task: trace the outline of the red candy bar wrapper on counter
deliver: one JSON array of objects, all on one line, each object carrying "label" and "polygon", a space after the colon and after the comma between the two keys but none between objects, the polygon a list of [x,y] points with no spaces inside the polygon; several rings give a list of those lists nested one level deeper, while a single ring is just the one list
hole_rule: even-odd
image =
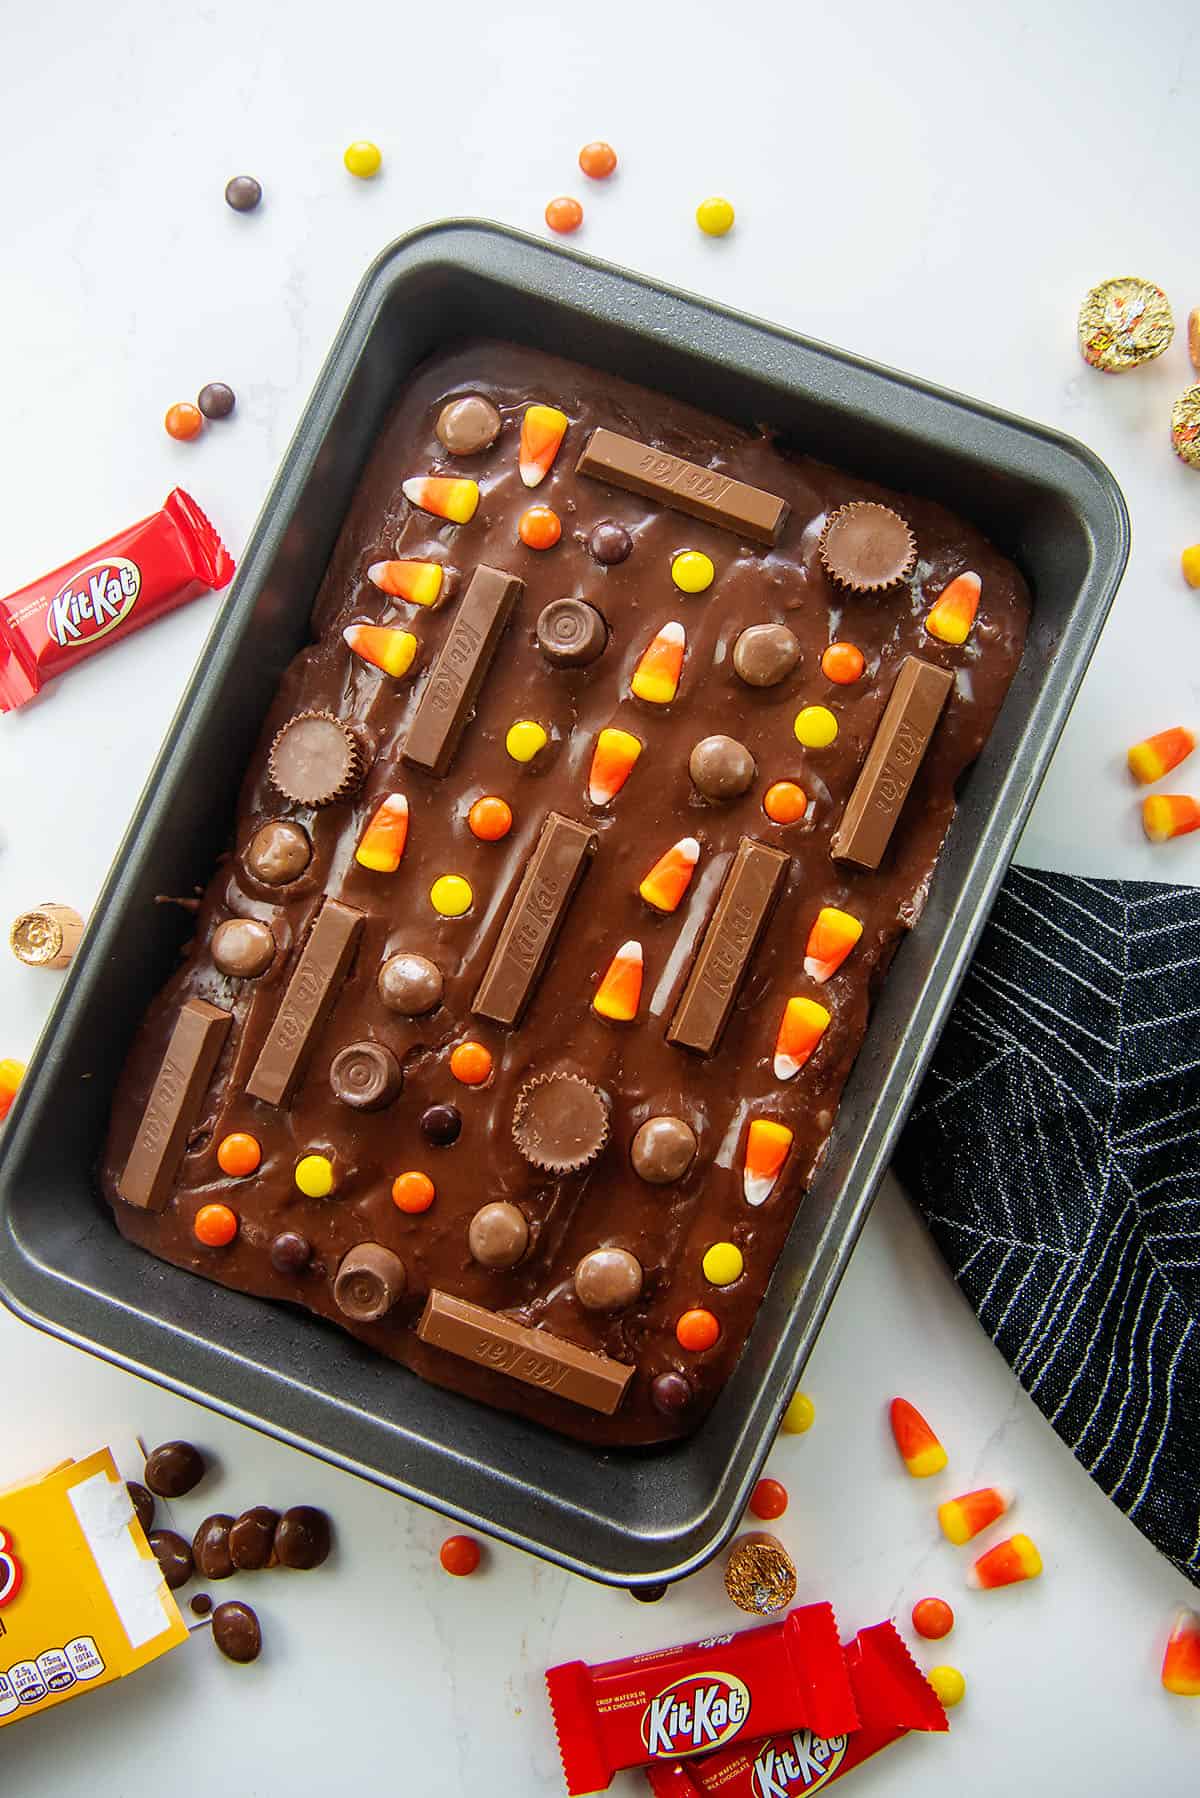
[{"label": "red candy bar wrapper on counter", "polygon": [[732,1742],[800,1727],[828,1739],[857,1730],[859,1717],[831,1605],[815,1604],[793,1610],[786,1618],[757,1628],[593,1666],[577,1661],[550,1669],[546,1677],[568,1792],[574,1796],[606,1790],[617,1770],[712,1750]]},{"label": "red candy bar wrapper on counter", "polygon": [[945,1731],[949,1727],[943,1708],[889,1621],[861,1631],[845,1648],[845,1659],[861,1723],[855,1732],[825,1737],[804,1726],[684,1762],[647,1766],[646,1779],[655,1798],[809,1798],[912,1730]]},{"label": "red candy bar wrapper on counter", "polygon": [[234,573],[234,562],[205,514],[185,491],[176,488],[160,510],[0,602],[0,713],[15,710],[32,700],[47,680],[69,669],[87,657],[204,592],[225,587]]}]

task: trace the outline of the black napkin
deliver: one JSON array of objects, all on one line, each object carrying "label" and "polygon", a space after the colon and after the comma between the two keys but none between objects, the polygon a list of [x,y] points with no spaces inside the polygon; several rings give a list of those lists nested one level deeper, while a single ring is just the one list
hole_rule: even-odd
[{"label": "black napkin", "polygon": [[1200,1586],[1200,890],[1128,881],[1097,881],[1015,868],[1009,872],[902,1141],[895,1164],[981,1323],[1048,1420],[1103,1490],[1182,1573]]}]

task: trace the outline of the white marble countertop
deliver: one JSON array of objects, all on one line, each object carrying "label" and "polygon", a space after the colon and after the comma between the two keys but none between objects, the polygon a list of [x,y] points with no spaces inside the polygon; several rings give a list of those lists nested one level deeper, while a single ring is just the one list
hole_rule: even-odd
[{"label": "white marble countertop", "polygon": [[[1200,539],[1200,479],[1174,461],[1166,438],[1170,400],[1191,379],[1181,337],[1154,367],[1118,382],[1087,371],[1074,346],[1074,314],[1086,286],[1112,273],[1147,273],[1167,287],[1179,317],[1200,300],[1195,244],[1195,62],[1200,26],[1190,0],[1147,0],[1127,27],[1083,0],[983,9],[864,0],[846,12],[767,2],[741,16],[712,4],[508,9],[471,0],[441,10],[365,0],[344,9],[220,0],[173,15],[142,0],[43,0],[5,20],[0,162],[7,174],[0,282],[3,509],[0,591],[7,591],[142,514],[183,481],[239,550],[351,292],[371,256],[400,230],[448,214],[481,214],[537,230],[548,197],[578,191],[588,210],[578,246],[1073,432],[1099,450],[1123,484],[1134,521],[1134,553],[1121,595],[1020,850],[1025,863],[1098,874],[1200,879],[1200,836],[1151,852],[1120,760],[1129,740],[1197,714],[1196,606],[1178,573],[1180,548]],[[187,1798],[222,1784],[241,1797],[389,1790],[429,1798],[548,1798],[563,1791],[540,1681],[546,1665],[655,1646],[732,1626],[715,1567],[645,1607],[499,1547],[472,1580],[452,1582],[435,1565],[442,1520],[51,1341],[0,1311],[0,1482],[123,1434],[194,1437],[222,1469],[178,1513],[310,1500],[335,1515],[339,1549],[321,1573],[236,1580],[263,1617],[268,1649],[255,1669],[224,1664],[202,1638],[128,1682],[0,1736],[0,1781],[9,1792],[124,1798],[152,1783]],[[1200,1708],[1164,1696],[1156,1681],[1164,1627],[1189,1590],[1075,1466],[978,1329],[905,1200],[887,1185],[804,1379],[818,1412],[808,1436],[780,1440],[769,1465],[792,1495],[779,1529],[801,1567],[802,1597],[832,1599],[848,1631],[939,1592],[959,1609],[956,1633],[923,1660],[950,1659],[971,1682],[950,1738],[906,1742],[854,1775],[854,1794],[1116,1794],[1150,1781],[1167,1798],[1195,1789]],[[0,723],[0,919],[51,896],[88,911],[215,611],[203,600],[76,673],[43,703]],[[1043,1581],[997,1595],[964,1591],[965,1556],[939,1540],[931,1511],[938,1497],[990,1480],[1013,1483],[1048,1566]],[[953,1455],[934,1491],[899,1473],[883,1415],[893,1391],[927,1408]],[[57,979],[0,960],[0,1057],[31,1051]],[[162,411],[215,378],[237,389],[237,416],[188,446],[164,437]],[[715,190],[735,199],[739,224],[726,241],[703,240],[691,221],[696,201]],[[618,146],[620,175],[602,188],[577,176],[578,144],[599,134]],[[357,135],[380,142],[386,167],[374,184],[346,176],[340,150]],[[257,174],[268,196],[258,216],[235,218],[220,197],[233,172]]]}]

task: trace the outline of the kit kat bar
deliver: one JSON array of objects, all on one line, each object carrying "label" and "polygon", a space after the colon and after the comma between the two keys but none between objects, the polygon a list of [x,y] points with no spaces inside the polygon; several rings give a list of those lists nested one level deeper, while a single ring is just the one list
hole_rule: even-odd
[{"label": "kit kat bar", "polygon": [[430,1293],[416,1332],[422,1341],[569,1401],[609,1416],[617,1411],[635,1368],[541,1330],[524,1327],[507,1317],[434,1288]]},{"label": "kit kat bar", "polygon": [[514,606],[525,585],[520,578],[486,565],[479,565],[455,611],[446,636],[418,702],[401,755],[406,762],[440,777],[448,770]]},{"label": "kit kat bar", "polygon": [[594,430],[577,463],[577,472],[650,499],[668,507],[705,520],[768,546],[776,543],[788,514],[788,503],[781,498],[605,428]]},{"label": "kit kat bar", "polygon": [[328,897],[323,903],[279,1005],[276,1015],[245,1088],[249,1095],[276,1105],[286,1104],[295,1089],[315,1040],[333,1007],[352,960],[364,920],[362,913]]},{"label": "kit kat bar", "polygon": [[232,1019],[230,1013],[199,999],[190,999],[182,1006],[117,1188],[124,1202],[146,1210],[161,1211],[166,1204]]},{"label": "kit kat bar", "polygon": [[832,858],[872,871],[878,868],[906,798],[923,759],[954,682],[953,673],[909,655],[902,664],[865,761],[830,846]]},{"label": "kit kat bar", "polygon": [[702,939],[687,982],[668,1029],[667,1040],[673,1044],[709,1055],[717,1048],[740,986],[786,878],[790,857],[754,839],[743,836]]},{"label": "kit kat bar", "polygon": [[570,818],[552,811],[547,817],[502,926],[497,942],[472,1004],[473,1014],[507,1026],[517,1024],[539,981],[572,898],[589,865],[597,843],[596,831]]}]

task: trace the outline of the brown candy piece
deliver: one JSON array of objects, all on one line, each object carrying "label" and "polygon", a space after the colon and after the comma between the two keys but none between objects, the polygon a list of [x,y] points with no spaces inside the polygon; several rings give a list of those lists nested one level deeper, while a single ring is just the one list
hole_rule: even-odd
[{"label": "brown candy piece", "polygon": [[726,1564],[724,1583],[728,1596],[738,1608],[753,1616],[773,1616],[790,1604],[796,1593],[797,1575],[795,1566],[783,1545],[776,1537],[764,1532],[751,1532],[739,1538],[733,1545]]},{"label": "brown candy piece", "polygon": [[743,836],[702,937],[685,986],[667,1032],[668,1042],[708,1055],[717,1049],[739,988],[783,886],[792,858],[752,838]]},{"label": "brown candy piece", "polygon": [[179,1590],[191,1577],[194,1569],[193,1552],[186,1539],[170,1529],[149,1531],[148,1541],[161,1570],[165,1582],[171,1591]]},{"label": "brown candy piece", "polygon": [[501,429],[501,416],[495,406],[482,396],[468,395],[449,402],[441,409],[435,428],[439,441],[453,455],[466,456],[479,453],[493,444]]},{"label": "brown candy piece", "polygon": [[274,1105],[286,1104],[300,1078],[315,1041],[333,1007],[352,960],[364,921],[364,914],[328,897],[321,906],[246,1085],[247,1094]]},{"label": "brown candy piece", "polygon": [[505,1376],[608,1416],[618,1409],[636,1369],[604,1354],[595,1353],[541,1329],[526,1327],[505,1316],[436,1289],[431,1291],[418,1328],[420,1340]]},{"label": "brown candy piece", "polygon": [[526,1252],[529,1239],[528,1221],[518,1206],[506,1201],[494,1201],[477,1210],[471,1221],[468,1232],[468,1244],[472,1257],[481,1265],[492,1269],[505,1270],[516,1266]]},{"label": "brown candy piece", "polygon": [[312,847],[309,837],[302,827],[288,820],[272,820],[259,828],[249,843],[243,857],[244,864],[249,874],[258,881],[269,886],[285,885],[299,878],[309,866],[312,858]]},{"label": "brown candy piece", "polygon": [[601,427],[593,431],[577,463],[577,472],[649,498],[661,504],[729,529],[744,538],[772,546],[777,540],[789,513],[787,501],[720,473],[689,462],[670,453]]},{"label": "brown candy piece", "polygon": [[214,965],[220,973],[235,978],[253,978],[265,972],[275,958],[276,946],[273,934],[266,924],[257,920],[235,917],[226,920],[216,928],[211,941],[211,954]]},{"label": "brown candy piece", "polygon": [[689,774],[695,788],[706,798],[717,801],[738,797],[749,789],[756,776],[756,764],[749,750],[734,739],[720,733],[701,739],[694,747],[689,758]]},{"label": "brown candy piece", "polygon": [[403,1083],[402,1069],[394,1053],[381,1043],[357,1042],[346,1046],[336,1054],[330,1068],[330,1086],[335,1098],[343,1104],[360,1111],[373,1111],[384,1108],[398,1097]]},{"label": "brown candy piece", "polygon": [[168,1200],[193,1127],[232,1020],[232,1014],[195,997],[183,1003],[148,1099],[118,1185],[119,1196],[128,1204],[147,1210],[161,1211]]},{"label": "brown candy piece", "polygon": [[343,1259],[334,1281],[334,1297],[338,1306],[346,1316],[357,1322],[374,1322],[384,1317],[405,1291],[407,1280],[404,1264],[397,1255],[379,1243],[365,1242],[352,1249]]},{"label": "brown candy piece", "polygon": [[690,1383],[684,1375],[674,1370],[669,1370],[655,1377],[651,1385],[651,1402],[661,1415],[672,1418],[682,1415],[693,1402],[694,1394]]},{"label": "brown candy piece", "polygon": [[1190,311],[1187,322],[1187,342],[1189,357],[1194,369],[1200,372],[1200,306]]},{"label": "brown candy piece", "polygon": [[801,648],[799,641],[787,626],[779,623],[765,623],[748,627],[739,634],[734,646],[732,659],[735,672],[744,683],[755,688],[769,688],[783,681],[795,668],[800,658]]},{"label": "brown candy piece", "polygon": [[255,1571],[267,1567],[274,1551],[275,1534],[280,1520],[280,1514],[269,1506],[259,1505],[244,1512],[235,1522],[229,1532],[228,1543],[230,1558],[237,1571]]},{"label": "brown candy piece", "polygon": [[73,958],[84,931],[84,919],[73,907],[48,901],[34,910],[21,914],[10,927],[10,945],[17,958],[28,965],[56,970],[67,966]]},{"label": "brown candy piece", "polygon": [[633,539],[626,527],[616,521],[602,520],[594,526],[587,540],[587,548],[594,560],[603,566],[614,566],[624,562],[633,550]]},{"label": "brown candy piece", "polygon": [[554,1073],[535,1077],[521,1088],[515,1105],[512,1126],[513,1139],[524,1158],[537,1168],[556,1174],[577,1171],[595,1159],[609,1139],[609,1106],[607,1098],[590,1082],[577,1075]]},{"label": "brown candy piece", "polygon": [[217,1606],[212,1612],[212,1635],[215,1646],[226,1659],[246,1665],[256,1660],[262,1650],[262,1637],[259,1619],[251,1607],[240,1601],[228,1601]]},{"label": "brown candy piece", "polygon": [[455,609],[436,660],[425,681],[401,753],[405,762],[441,778],[448,771],[468,722],[474,716],[477,701],[512,611],[524,589],[524,581],[509,572],[479,563]]},{"label": "brown candy piece", "polygon": [[379,997],[386,1008],[405,1016],[419,1016],[428,1013],[441,1003],[444,984],[441,971],[433,961],[422,955],[401,951],[385,960],[380,969],[377,982]]},{"label": "brown candy piece", "polygon": [[205,1518],[196,1531],[191,1545],[196,1571],[207,1580],[217,1581],[232,1577],[236,1569],[230,1551],[230,1532],[235,1522],[233,1515],[217,1513]]},{"label": "brown candy piece", "polygon": [[361,744],[352,730],[327,711],[307,711],[296,715],[278,730],[269,754],[268,769],[271,780],[284,797],[296,804],[322,808],[348,798],[360,785],[365,773],[366,763]]},{"label": "brown candy piece", "polygon": [[145,1467],[145,1483],[151,1492],[166,1498],[182,1497],[192,1491],[204,1475],[205,1463],[201,1453],[190,1443],[179,1439],[160,1445],[148,1455]]},{"label": "brown candy piece", "polygon": [[597,660],[607,646],[608,632],[604,619],[595,607],[578,598],[564,598],[552,601],[543,608],[537,620],[536,635],[539,649],[545,658],[555,667],[584,667]]},{"label": "brown candy piece", "polygon": [[283,1515],[275,1532],[274,1551],[278,1563],[292,1570],[311,1570],[322,1564],[330,1553],[332,1538],[331,1524],[327,1514],[315,1507],[303,1505],[289,1508]]},{"label": "brown candy piece", "polygon": [[854,501],[844,505],[827,518],[817,549],[825,572],[837,583],[857,592],[878,592],[894,585],[911,572],[916,560],[916,543],[908,524],[896,511],[874,502]]},{"label": "brown candy piece", "polygon": [[153,1494],[143,1485],[135,1481],[126,1482],[129,1496],[137,1520],[144,1533],[148,1535],[153,1527],[155,1514],[155,1500]]},{"label": "brown candy piece", "polygon": [[589,867],[597,846],[597,834],[593,828],[553,811],[546,818],[536,846],[529,857],[471,1007],[474,1014],[505,1025],[518,1025],[546,966],[555,941],[577,889]]},{"label": "brown candy piece", "polygon": [[954,685],[952,672],[909,655],[901,666],[865,760],[841,820],[831,840],[830,856],[871,871],[879,867],[899,816]]},{"label": "brown candy piece", "polygon": [[697,1151],[697,1139],[693,1129],[683,1120],[668,1113],[646,1119],[634,1136],[630,1151],[632,1164],[639,1177],[650,1184],[669,1184],[681,1179],[691,1166]]},{"label": "brown candy piece", "polygon": [[582,1305],[589,1311],[610,1311],[623,1308],[637,1299],[642,1290],[644,1277],[641,1265],[633,1254],[621,1248],[610,1247],[592,1250],[582,1258],[575,1269],[574,1282],[576,1293]]},{"label": "brown candy piece", "polygon": [[201,1617],[209,1616],[213,1609],[213,1602],[211,1596],[206,1593],[197,1593],[190,1600],[190,1608],[194,1615]]}]

